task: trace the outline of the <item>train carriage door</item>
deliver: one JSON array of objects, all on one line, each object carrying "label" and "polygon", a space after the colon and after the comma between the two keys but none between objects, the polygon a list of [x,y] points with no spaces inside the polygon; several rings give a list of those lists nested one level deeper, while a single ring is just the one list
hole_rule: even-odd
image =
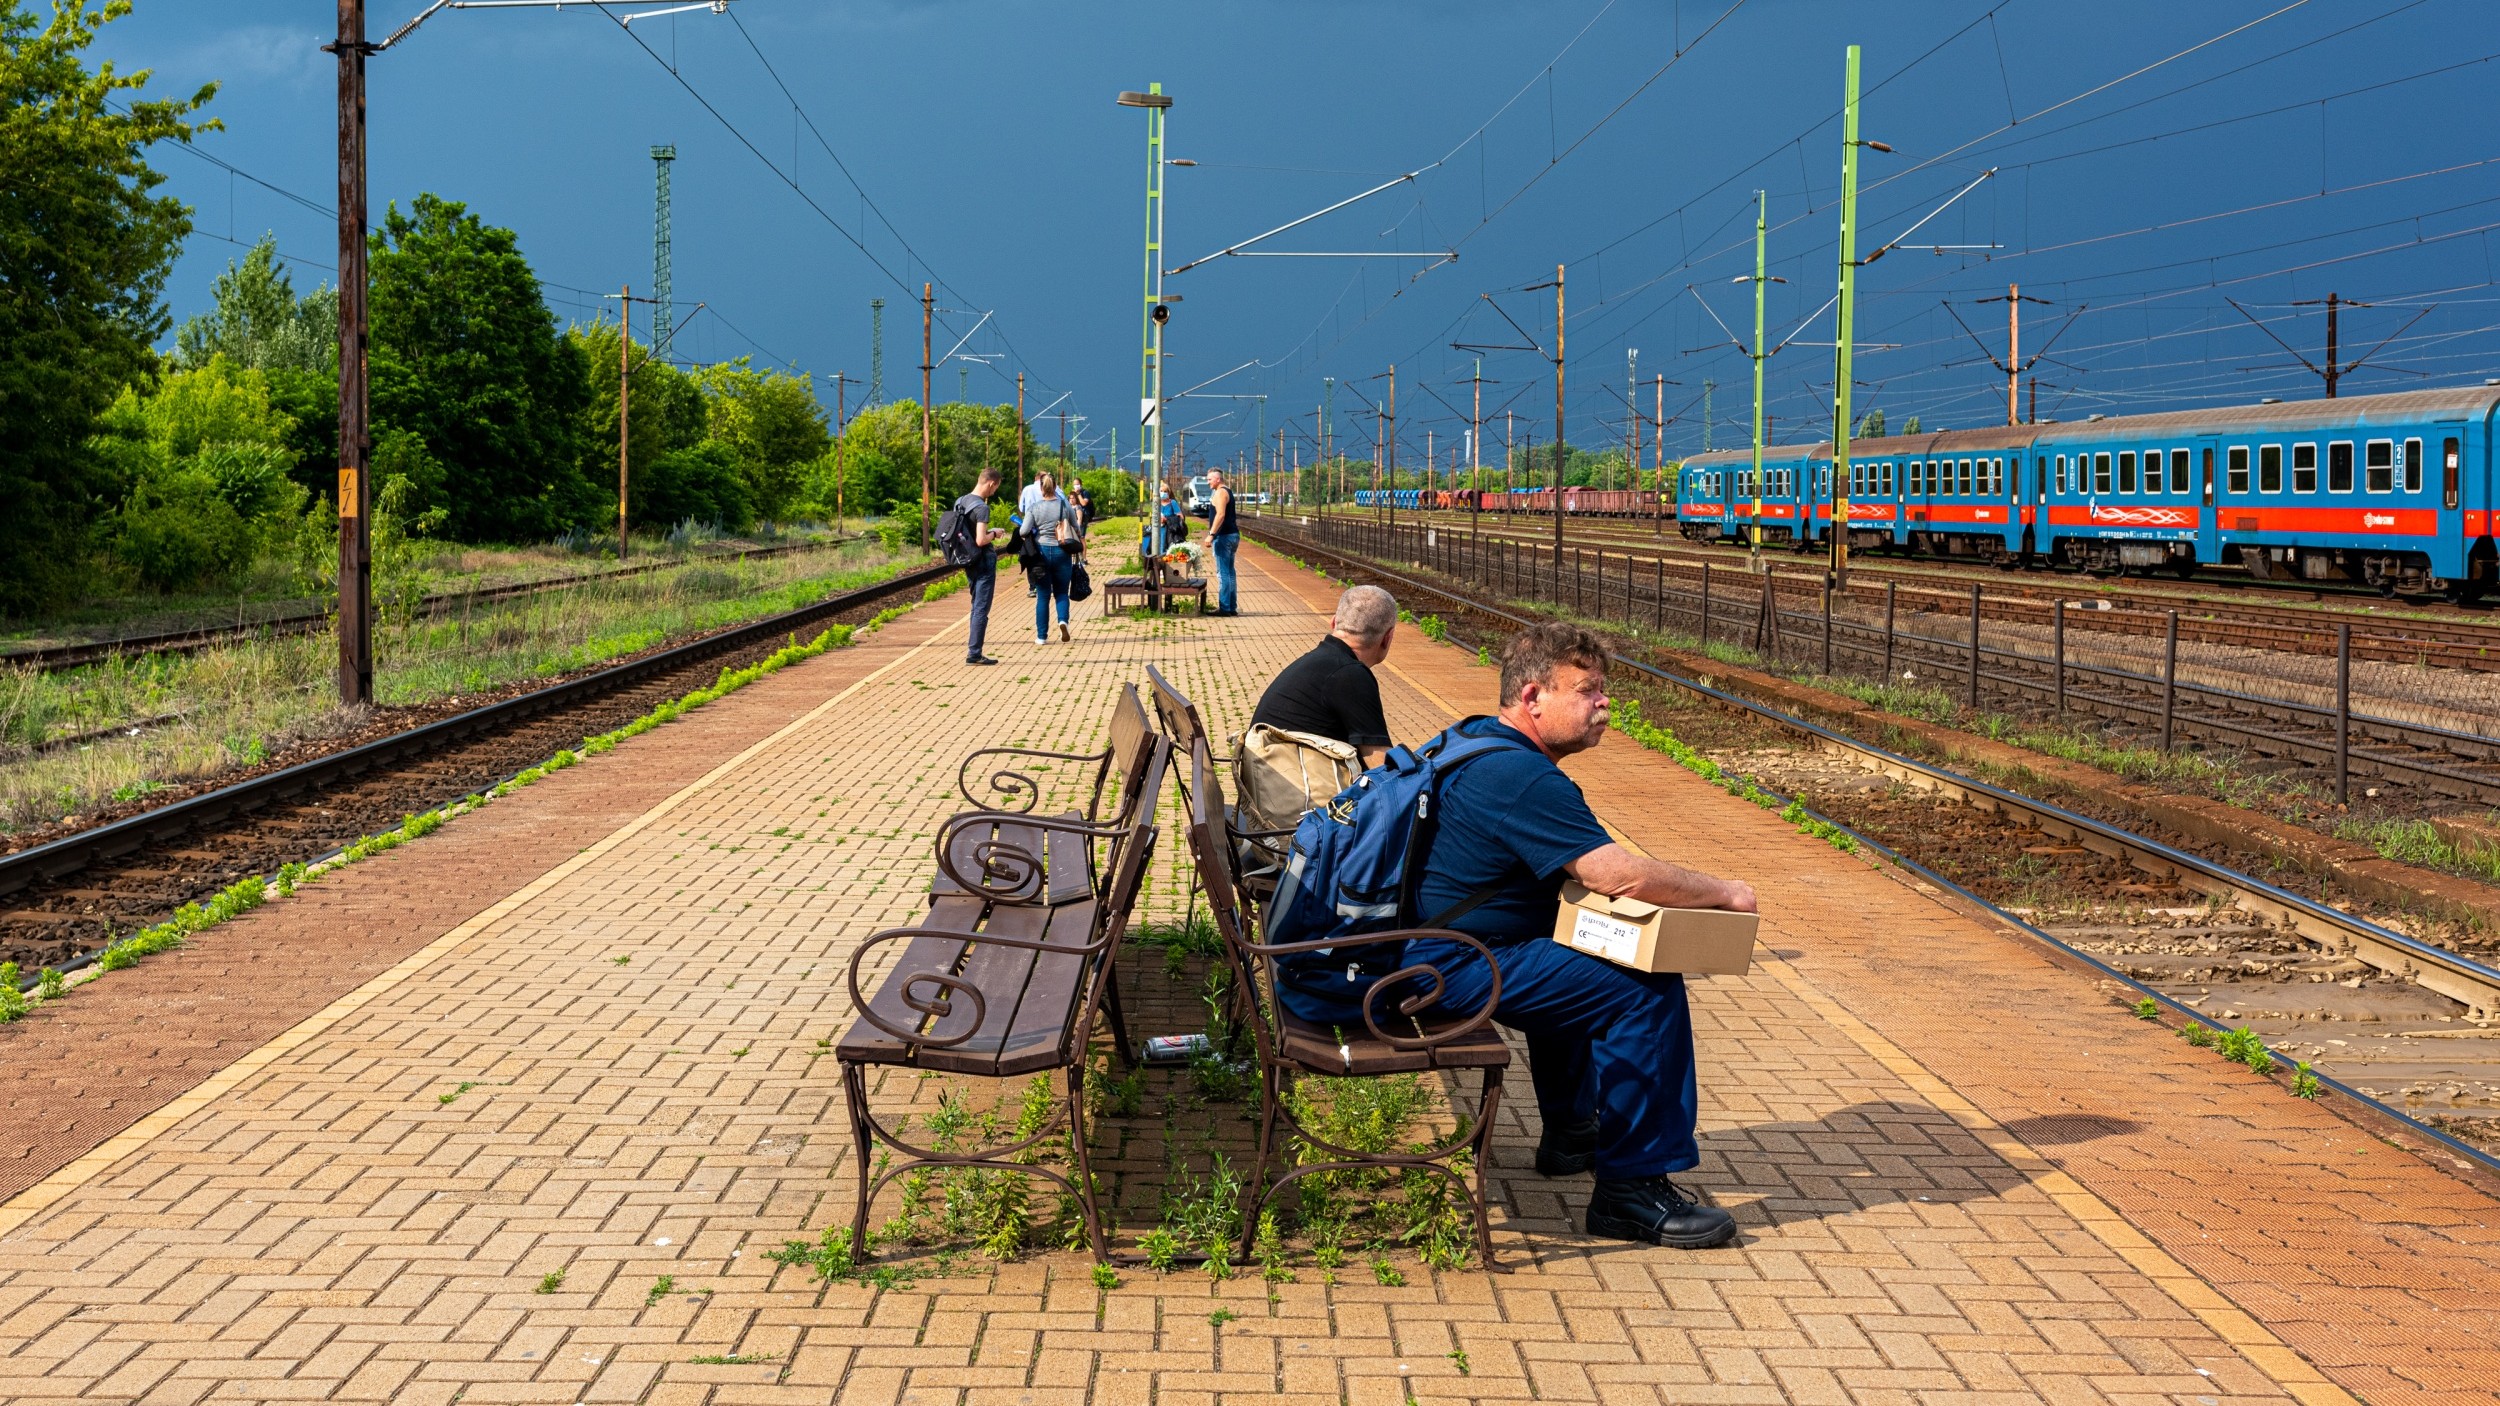
[{"label": "train carriage door", "polygon": [[2442,577],[2461,580],[2469,574],[2478,539],[2487,538],[2492,531],[2483,484],[2468,482],[2465,423],[2454,421],[2429,425],[2417,452],[2413,438],[2400,441],[2398,453],[2405,457],[2397,467],[2399,489],[2420,487],[2420,494],[2405,493],[2409,504],[2436,505],[2438,527],[2432,570]]},{"label": "train carriage door", "polygon": [[2218,439],[2208,438],[2199,441],[2195,452],[2198,495],[2195,513],[2197,526],[2196,537],[2197,560],[2210,566],[2220,560],[2220,515],[2217,503],[2217,462],[2222,453]]}]

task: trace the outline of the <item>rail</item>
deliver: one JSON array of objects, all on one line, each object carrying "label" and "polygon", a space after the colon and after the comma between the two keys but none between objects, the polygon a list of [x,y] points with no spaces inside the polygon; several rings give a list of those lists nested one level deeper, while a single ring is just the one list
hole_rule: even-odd
[{"label": "rail", "polygon": [[[330,630],[334,612],[327,608],[277,613],[257,620],[0,653],[0,667],[30,667],[42,672],[62,672],[121,656],[189,653],[234,640],[258,637],[285,638]],[[602,572],[584,573],[429,595],[419,603],[428,610],[493,602],[712,562],[748,561],[843,545],[863,539],[853,536],[658,561]]]},{"label": "rail", "polygon": [[[2046,834],[2125,861],[2137,868],[2290,928],[2312,942],[2459,1002],[2481,1021],[2500,1016],[2500,969],[2303,897],[2229,867],[2081,814],[1903,755],[1641,660],[1613,653],[1611,662],[1671,687],[1760,718],[1896,779],[2007,815]],[[1537,623],[1530,617],[1505,610],[1352,553],[1339,551],[1260,523],[1249,523],[1245,533],[1298,556],[1320,557],[1393,583],[1401,592],[1434,596],[1513,629]],[[2214,1021],[1953,884],[1954,890],[2022,931],[2202,1024]],[[2489,1170],[2500,1171],[2500,1159],[2424,1124],[2366,1094],[2336,1082],[2337,1091]]]},{"label": "rail", "polygon": [[940,563],[914,570],[789,611],[719,632],[630,661],[224,787],[0,857],[0,894],[13,893],[39,881],[55,879],[227,818],[544,713],[564,708],[706,658],[772,640],[806,625],[898,595],[919,590],[961,569]]}]

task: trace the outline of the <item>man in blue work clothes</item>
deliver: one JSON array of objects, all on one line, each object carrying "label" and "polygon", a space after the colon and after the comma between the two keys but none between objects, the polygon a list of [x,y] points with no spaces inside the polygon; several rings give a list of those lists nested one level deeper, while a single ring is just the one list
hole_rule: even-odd
[{"label": "man in blue work clothes", "polygon": [[[1469,736],[1501,736],[1518,746],[1479,757],[1453,773],[1439,790],[1437,823],[1424,864],[1415,911],[1440,914],[1487,888],[1491,895],[1446,925],[1483,940],[1502,970],[1496,1021],[1525,1033],[1543,1129],[1536,1168],[1547,1177],[1596,1172],[1586,1223],[1590,1235],[1690,1249],[1721,1245],[1736,1235],[1732,1216],[1693,1199],[1667,1178],[1697,1166],[1697,1086],[1690,1019],[1682,976],[1631,971],[1551,940],[1566,874],[1596,893],[1637,898],[1664,906],[1755,911],[1752,887],[1637,855],[1611,840],[1557,760],[1599,745],[1608,727],[1603,641],[1580,627],[1545,622],[1513,636],[1502,653],[1500,712],[1459,726]],[[1458,944],[1417,942],[1407,948],[1409,961],[1429,962],[1445,975],[1444,1010],[1480,1010],[1490,987],[1484,958]]]}]

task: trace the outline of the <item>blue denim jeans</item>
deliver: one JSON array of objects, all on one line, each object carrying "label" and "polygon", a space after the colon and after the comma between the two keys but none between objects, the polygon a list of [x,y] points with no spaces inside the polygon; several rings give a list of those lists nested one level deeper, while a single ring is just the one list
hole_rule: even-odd
[{"label": "blue denim jeans", "polygon": [[1037,637],[1047,636],[1051,607],[1055,600],[1058,622],[1065,626],[1069,618],[1069,592],[1072,582],[1073,562],[1069,554],[1056,544],[1041,545],[1042,568],[1035,574],[1035,628]]},{"label": "blue denim jeans", "polygon": [[967,660],[977,659],[982,656],[990,610],[995,591],[996,577],[994,564],[977,562],[967,568],[967,583],[970,595],[970,609]]},{"label": "blue denim jeans", "polygon": [[[1530,939],[1491,945],[1503,982],[1495,1020],[1526,1035],[1531,1078],[1541,1117],[1549,1128],[1585,1122],[1593,1116],[1600,1127],[1594,1171],[1601,1180],[1629,1180],[1688,1170],[1699,1164],[1696,1131],[1698,1104],[1692,1029],[1682,976],[1642,973],[1619,967],[1549,940]],[[1467,1015],[1481,1008],[1489,987],[1484,961],[1472,950],[1448,943],[1418,941],[1407,948],[1407,960],[1431,963],[1445,975],[1441,1010]]]},{"label": "blue denim jeans", "polygon": [[1218,610],[1229,613],[1237,609],[1237,588],[1235,553],[1239,543],[1239,535],[1227,533],[1210,538],[1218,576]]}]

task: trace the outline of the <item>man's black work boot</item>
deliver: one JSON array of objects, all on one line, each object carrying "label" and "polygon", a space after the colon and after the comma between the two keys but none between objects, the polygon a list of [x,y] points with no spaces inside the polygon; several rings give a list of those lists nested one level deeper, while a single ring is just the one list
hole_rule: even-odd
[{"label": "man's black work boot", "polygon": [[1548,1124],[1542,1133],[1535,1160],[1535,1167],[1539,1174],[1548,1178],[1574,1176],[1587,1172],[1592,1165],[1598,1141],[1599,1124],[1593,1119],[1584,1123],[1561,1125]]},{"label": "man's black work boot", "polygon": [[1586,1227],[1591,1236],[1650,1243],[1680,1249],[1701,1249],[1725,1244],[1736,1237],[1736,1224],[1727,1211],[1700,1204],[1687,1196],[1664,1176],[1622,1181],[1597,1181],[1589,1206]]}]

